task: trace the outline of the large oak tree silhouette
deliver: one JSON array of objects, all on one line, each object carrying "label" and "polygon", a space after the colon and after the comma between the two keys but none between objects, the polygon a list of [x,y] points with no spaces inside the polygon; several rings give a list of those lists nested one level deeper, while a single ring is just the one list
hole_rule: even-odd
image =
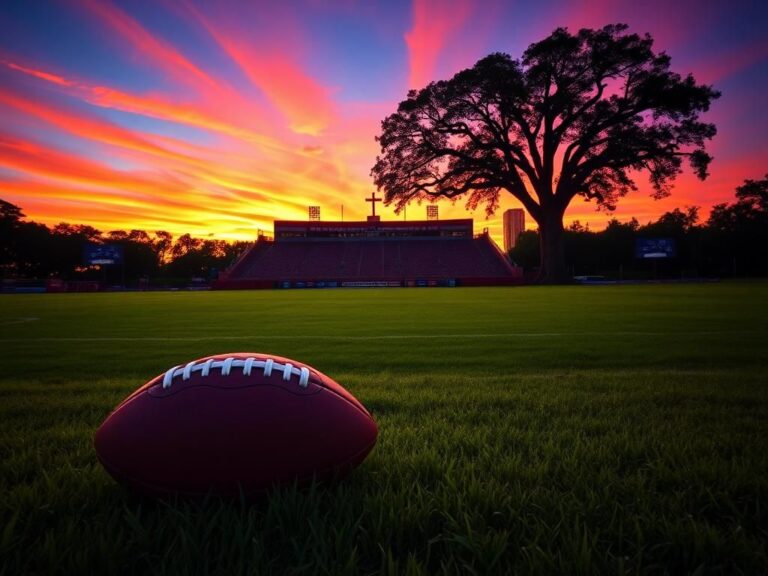
[{"label": "large oak tree silhouette", "polygon": [[541,242],[540,281],[550,283],[567,281],[563,250],[563,216],[568,205],[577,196],[596,201],[601,208],[612,210],[620,198],[636,188],[635,173],[647,172],[656,199],[668,195],[685,157],[698,177],[704,180],[711,159],[704,144],[715,135],[715,125],[699,121],[699,117],[720,94],[715,89],[670,71],[670,58],[664,53],[654,54],[652,37],[627,33],[625,24],[613,24],[598,30],[584,29],[573,35],[561,27],[543,40],[529,46],[520,61],[499,53],[491,54],[449,80],[433,82],[421,90],[411,90],[394,113],[384,119],[378,141],[382,150],[372,171],[375,183],[399,212],[411,200],[466,197],[470,210],[484,203],[489,214],[498,207],[501,190],[506,190],[519,200],[539,226]]}]

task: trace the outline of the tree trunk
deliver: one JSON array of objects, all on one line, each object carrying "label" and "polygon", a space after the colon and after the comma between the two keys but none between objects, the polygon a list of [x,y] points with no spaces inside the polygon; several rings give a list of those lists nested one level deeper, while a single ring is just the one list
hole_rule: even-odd
[{"label": "tree trunk", "polygon": [[545,210],[539,223],[540,243],[540,271],[536,283],[545,284],[560,284],[569,283],[573,280],[567,272],[565,264],[564,241],[563,212],[557,210]]}]

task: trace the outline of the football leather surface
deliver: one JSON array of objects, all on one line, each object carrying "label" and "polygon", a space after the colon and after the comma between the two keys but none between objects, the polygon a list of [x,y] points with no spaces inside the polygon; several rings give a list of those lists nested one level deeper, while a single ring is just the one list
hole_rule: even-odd
[{"label": "football leather surface", "polygon": [[341,478],[363,461],[375,444],[378,433],[376,423],[363,405],[338,383],[315,369],[300,362],[277,356],[252,353],[233,353],[202,358],[173,368],[146,383],[118,405],[97,430],[94,443],[99,460],[117,481],[138,492],[152,496],[217,494],[222,495],[259,494],[275,487]]}]

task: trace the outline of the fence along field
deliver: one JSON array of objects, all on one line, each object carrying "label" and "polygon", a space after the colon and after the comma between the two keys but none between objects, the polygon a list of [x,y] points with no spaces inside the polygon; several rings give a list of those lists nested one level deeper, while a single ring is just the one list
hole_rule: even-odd
[{"label": "fence along field", "polygon": [[[578,287],[60,295],[0,296],[0,471],[0,574],[89,572],[325,574],[452,573],[762,573],[768,571],[766,499],[768,460],[763,444],[767,432],[768,284],[741,284]],[[252,350],[299,358],[334,376],[373,411],[381,431],[380,442],[363,466],[341,485],[278,492],[259,504],[217,501],[160,503],[140,500],[113,483],[96,461],[91,444],[93,431],[116,403],[144,381],[172,365],[210,353]]]}]

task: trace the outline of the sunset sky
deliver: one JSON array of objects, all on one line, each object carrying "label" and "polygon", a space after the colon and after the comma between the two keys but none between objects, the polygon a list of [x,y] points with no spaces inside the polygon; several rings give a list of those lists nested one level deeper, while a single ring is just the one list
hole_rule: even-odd
[{"label": "sunset sky", "polygon": [[[711,205],[732,200],[734,188],[746,178],[761,178],[768,170],[768,11],[765,0],[699,1],[616,0],[574,1],[426,0],[373,2],[364,0],[211,2],[63,0],[3,2],[0,6],[0,198],[22,207],[28,218],[51,225],[64,221],[88,224],[104,231],[135,228],[226,239],[253,239],[258,228],[271,233],[273,219],[307,219],[307,205],[320,205],[323,220],[344,220],[363,219],[370,209],[364,199],[374,188],[369,172],[375,161],[380,123],[412,89],[449,77],[491,52],[502,51],[518,58],[529,44],[543,38],[560,25],[573,30],[625,21],[633,32],[652,34],[656,49],[669,52],[673,70],[714,86],[724,94],[704,118],[717,124],[718,134],[708,147],[715,158],[709,179],[701,183],[686,170],[668,200],[652,201],[644,176],[640,191],[624,199],[614,214],[596,213],[594,205],[576,199],[566,215],[599,230],[610,217],[646,222],[675,207],[699,205],[705,218]],[[496,215],[486,220],[484,211],[474,212],[476,233],[487,226],[500,242],[501,211],[518,205],[508,194]],[[462,203],[440,202],[440,218],[467,217]],[[424,219],[425,206],[411,206],[407,219]],[[378,205],[385,218],[404,218]]]}]

